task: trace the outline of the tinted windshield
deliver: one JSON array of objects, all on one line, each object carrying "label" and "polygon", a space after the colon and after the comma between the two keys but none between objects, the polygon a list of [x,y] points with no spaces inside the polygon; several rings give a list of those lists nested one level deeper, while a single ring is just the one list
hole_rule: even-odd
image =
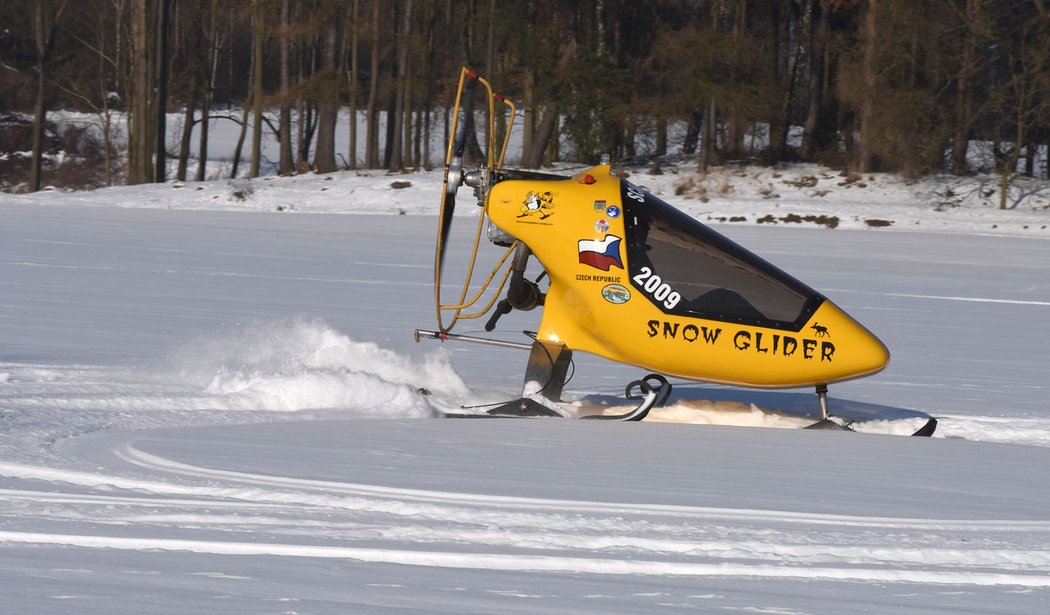
[{"label": "tinted windshield", "polygon": [[666,313],[698,316],[709,319],[796,330],[800,329],[823,300],[819,294],[771,264],[694,219],[624,180],[622,184],[622,200],[626,224],[628,269],[634,286]]}]

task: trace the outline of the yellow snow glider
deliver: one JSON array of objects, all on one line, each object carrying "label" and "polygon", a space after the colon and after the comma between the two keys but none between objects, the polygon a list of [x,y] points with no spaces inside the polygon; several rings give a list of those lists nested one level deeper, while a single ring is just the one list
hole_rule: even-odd
[{"label": "yellow snow glider", "polygon": [[[586,414],[582,417],[640,421],[655,406],[665,403],[671,391],[667,377],[759,388],[815,387],[821,418],[812,428],[848,429],[848,423],[829,414],[826,395],[828,384],[875,374],[887,366],[889,351],[879,339],[827,298],[766,261],[601,164],[567,177],[502,168],[515,107],[477,74],[465,68],[461,72],[446,163],[435,263],[435,293],[438,330],[416,330],[416,338],[477,342],[530,350],[521,398],[489,409],[489,416],[575,416],[560,399],[573,352],[581,351],[654,372],[627,386],[627,396],[637,400],[637,406],[622,415]],[[478,216],[464,282],[451,303],[443,301],[443,273],[458,188],[471,187],[482,211]],[[452,333],[459,320],[490,315],[484,329],[492,331],[499,317],[511,310],[543,309],[541,321],[529,344]],[[468,122],[473,122],[472,102],[479,84],[487,101],[487,155],[483,166],[465,173],[463,163]],[[506,249],[482,282],[474,279],[481,236]],[[524,276],[531,257],[542,266],[547,288]],[[917,435],[931,435],[937,424],[932,418]],[[499,145],[496,141],[497,123],[508,127]]]}]

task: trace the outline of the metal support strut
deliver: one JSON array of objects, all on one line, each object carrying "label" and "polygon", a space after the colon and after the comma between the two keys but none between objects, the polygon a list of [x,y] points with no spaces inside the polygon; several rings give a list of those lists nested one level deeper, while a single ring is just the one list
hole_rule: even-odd
[{"label": "metal support strut", "polygon": [[828,389],[827,384],[820,384],[816,386],[816,392],[822,421],[829,419],[830,414],[829,414],[827,397]]},{"label": "metal support strut", "polygon": [[820,413],[820,420],[817,422],[804,428],[805,429],[832,430],[838,430],[853,431],[849,425],[850,421],[842,422],[831,419],[827,399],[828,388],[826,384],[817,384],[816,391]]}]

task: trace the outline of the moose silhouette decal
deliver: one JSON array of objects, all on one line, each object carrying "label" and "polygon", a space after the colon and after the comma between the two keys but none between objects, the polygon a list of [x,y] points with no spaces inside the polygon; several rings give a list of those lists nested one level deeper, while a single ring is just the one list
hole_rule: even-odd
[{"label": "moose silhouette decal", "polygon": [[816,332],[816,337],[820,338],[825,337],[830,337],[830,334],[828,328],[819,324],[820,323],[814,323],[810,328]]}]

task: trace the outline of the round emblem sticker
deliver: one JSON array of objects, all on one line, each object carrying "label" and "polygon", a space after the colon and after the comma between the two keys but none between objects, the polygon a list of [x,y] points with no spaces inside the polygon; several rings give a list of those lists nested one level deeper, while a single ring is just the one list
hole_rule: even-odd
[{"label": "round emblem sticker", "polygon": [[608,222],[604,219],[600,219],[595,223],[594,227],[597,233],[604,233],[608,232],[609,228],[610,228]]},{"label": "round emblem sticker", "polygon": [[623,304],[630,300],[631,296],[630,292],[625,286],[618,284],[609,284],[604,287],[601,292],[604,299],[609,302],[615,304]]},{"label": "round emblem sticker", "polygon": [[616,206],[608,206],[605,211],[607,217],[612,218],[617,218],[620,214],[620,208]]}]

